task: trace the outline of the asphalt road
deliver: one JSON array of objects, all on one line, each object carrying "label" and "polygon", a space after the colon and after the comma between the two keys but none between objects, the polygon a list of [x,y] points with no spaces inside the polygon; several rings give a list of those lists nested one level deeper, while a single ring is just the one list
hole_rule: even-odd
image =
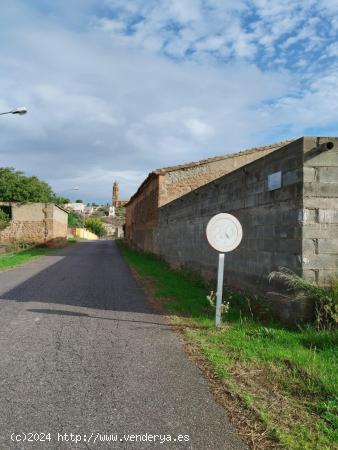
[{"label": "asphalt road", "polygon": [[[246,448],[235,434],[222,409],[214,400],[198,369],[185,355],[179,337],[162,316],[151,310],[147,304],[144,292],[136,282],[112,240],[76,244],[20,267],[0,273],[0,449],[125,449],[242,449]],[[150,434],[158,436],[155,443],[138,441],[150,438]],[[106,443],[106,435],[119,440]],[[133,437],[137,442],[127,439],[130,434],[141,435]]]}]

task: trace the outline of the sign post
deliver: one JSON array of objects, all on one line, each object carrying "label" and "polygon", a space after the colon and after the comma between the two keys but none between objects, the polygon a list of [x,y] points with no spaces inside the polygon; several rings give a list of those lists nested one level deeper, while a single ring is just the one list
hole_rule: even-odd
[{"label": "sign post", "polygon": [[224,260],[224,253],[232,251],[240,244],[243,235],[242,226],[236,217],[226,213],[221,213],[212,217],[208,223],[206,231],[207,238],[210,245],[219,252],[218,270],[217,289],[215,319],[215,327],[221,327],[221,311],[223,292]]},{"label": "sign post", "polygon": [[218,271],[217,288],[216,307],[215,320],[215,324],[218,328],[221,324],[221,309],[223,293],[223,287],[224,265],[224,253],[220,253],[219,255],[218,266]]}]

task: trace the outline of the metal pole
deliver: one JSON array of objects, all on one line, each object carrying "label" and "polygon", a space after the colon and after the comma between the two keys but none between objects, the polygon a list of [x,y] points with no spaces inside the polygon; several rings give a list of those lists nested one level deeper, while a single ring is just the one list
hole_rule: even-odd
[{"label": "metal pole", "polygon": [[220,253],[219,255],[218,270],[217,292],[216,305],[215,324],[216,328],[221,326],[221,310],[223,291],[223,286],[224,264],[224,253]]}]

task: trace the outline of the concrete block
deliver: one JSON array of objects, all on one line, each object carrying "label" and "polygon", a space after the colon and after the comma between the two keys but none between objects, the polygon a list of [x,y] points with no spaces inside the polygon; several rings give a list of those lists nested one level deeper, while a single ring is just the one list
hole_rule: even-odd
[{"label": "concrete block", "polygon": [[286,267],[290,269],[295,271],[300,270],[298,269],[302,267],[302,260],[301,255],[294,255],[280,252],[276,252],[273,256],[273,260],[272,260],[274,267]]},{"label": "concrete block", "polygon": [[262,227],[263,229],[263,235],[262,233],[261,237],[262,239],[264,235],[264,238],[275,238],[275,226],[273,225],[266,225]]},{"label": "concrete block", "polygon": [[294,224],[296,225],[291,227],[289,224],[281,224],[283,223],[274,226],[275,232],[275,238],[283,238],[296,239],[301,238],[302,232],[302,227],[298,224]]},{"label": "concrete block", "polygon": [[336,209],[337,207],[337,198],[315,197],[313,197],[309,196],[305,191],[304,193],[303,204],[304,208],[313,208],[332,209]]},{"label": "concrete block", "polygon": [[338,255],[338,235],[336,239],[318,239],[318,250],[319,254],[334,254]]},{"label": "concrete block", "polygon": [[308,224],[303,227],[303,238],[306,239],[316,238],[321,239],[319,238],[326,239],[335,239],[338,235],[338,224],[322,224],[318,223],[320,224]]},{"label": "concrete block", "polygon": [[303,256],[308,257],[309,257],[317,253],[318,253],[318,239],[304,239],[303,242]]},{"label": "concrete block", "polygon": [[305,212],[301,209],[295,209],[285,208],[285,209],[280,216],[280,218],[283,224],[291,224],[302,223],[304,220]]},{"label": "concrete block", "polygon": [[318,271],[318,284],[323,286],[328,285],[329,285],[332,279],[338,277],[338,268],[334,269],[328,270],[323,270],[323,269]]},{"label": "concrete block", "polygon": [[329,183],[338,183],[338,164],[337,167],[320,167],[319,170],[319,178],[320,182]]},{"label": "concrete block", "polygon": [[338,255],[324,254],[319,254],[317,255],[313,255],[310,257],[304,257],[303,260],[303,264],[304,270],[313,269],[319,269],[332,270],[332,269],[336,270],[338,266]]},{"label": "concrete block", "polygon": [[277,241],[273,238],[269,238],[271,239],[263,239],[263,250],[266,252],[272,253],[276,251],[277,249]]},{"label": "concrete block", "polygon": [[338,224],[338,198],[337,201],[337,209],[319,209],[318,216],[319,221],[320,223],[333,224]]},{"label": "concrete block", "polygon": [[245,208],[249,208],[253,207],[257,205],[256,195],[250,195],[245,199],[244,204],[244,206]]},{"label": "concrete block", "polygon": [[302,250],[302,245],[300,240],[298,239],[280,239],[276,240],[275,238],[275,245],[277,252],[280,252],[292,254],[300,254]]},{"label": "concrete block", "polygon": [[302,273],[303,278],[310,282],[314,283],[318,283],[319,277],[319,270],[313,269],[305,269],[307,270],[303,270],[303,275]]},{"label": "concrete block", "polygon": [[301,222],[305,223],[303,224],[314,223],[319,223],[319,209],[315,208],[311,209],[306,209],[302,210],[302,217],[303,215]]},{"label": "concrete block", "polygon": [[282,186],[285,187],[289,185],[297,183],[301,181],[302,181],[302,173],[301,169],[295,169],[295,170],[284,172],[282,176]]},{"label": "concrete block", "polygon": [[303,178],[304,182],[315,182],[316,180],[316,172],[314,167],[308,167],[304,166],[303,171]]},{"label": "concrete block", "polygon": [[332,197],[337,198],[338,196],[338,185],[335,183],[304,183],[304,195],[308,196],[319,197]]}]

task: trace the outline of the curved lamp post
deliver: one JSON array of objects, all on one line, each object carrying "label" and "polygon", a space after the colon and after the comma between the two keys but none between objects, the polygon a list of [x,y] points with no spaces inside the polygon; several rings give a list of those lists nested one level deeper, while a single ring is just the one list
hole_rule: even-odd
[{"label": "curved lamp post", "polygon": [[13,110],[1,113],[0,114],[0,115],[9,114],[14,114],[23,115],[27,113],[27,109],[24,107],[20,107],[13,109]]}]

